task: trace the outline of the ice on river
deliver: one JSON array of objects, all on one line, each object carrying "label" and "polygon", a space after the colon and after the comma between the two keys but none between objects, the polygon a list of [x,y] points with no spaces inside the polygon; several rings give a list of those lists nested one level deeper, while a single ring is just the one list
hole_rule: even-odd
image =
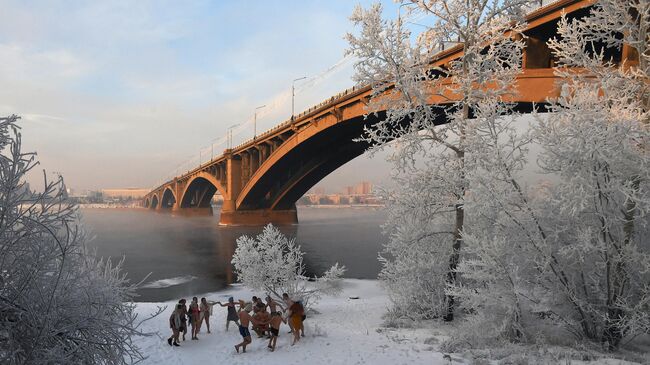
[{"label": "ice on river", "polygon": [[141,288],[150,288],[152,289],[165,288],[186,283],[191,281],[197,279],[197,277],[189,275],[184,276],[171,278],[168,278],[149,282],[141,286]]}]

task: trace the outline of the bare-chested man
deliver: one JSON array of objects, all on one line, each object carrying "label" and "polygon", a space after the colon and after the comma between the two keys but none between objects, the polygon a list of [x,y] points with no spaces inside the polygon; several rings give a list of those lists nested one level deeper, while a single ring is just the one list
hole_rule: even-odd
[{"label": "bare-chested man", "polygon": [[266,297],[266,304],[269,309],[271,313],[271,314],[277,311],[278,303],[273,300],[270,295]]},{"label": "bare-chested man", "polygon": [[238,354],[240,346],[244,354],[246,351],[246,346],[252,342],[251,334],[248,327],[250,322],[253,320],[249,313],[252,309],[252,305],[249,303],[244,306],[245,307],[240,307],[239,316],[239,332],[243,338],[242,342],[234,346]]},{"label": "bare-chested man", "polygon": [[265,310],[260,310],[252,316],[254,324],[253,329],[257,334],[260,338],[264,336],[269,329],[268,322],[270,318],[269,313]]},{"label": "bare-chested man", "polygon": [[276,346],[278,335],[279,337],[279,330],[282,322],[287,323],[282,317],[280,313],[275,311],[271,313],[271,319],[265,323],[269,323],[271,327],[270,330],[271,336],[267,347],[272,351],[274,351]]}]

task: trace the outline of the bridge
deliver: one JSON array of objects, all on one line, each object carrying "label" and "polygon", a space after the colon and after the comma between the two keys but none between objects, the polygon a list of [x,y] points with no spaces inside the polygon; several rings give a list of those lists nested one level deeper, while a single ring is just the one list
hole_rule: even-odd
[{"label": "bridge", "polygon": [[[366,116],[368,103],[372,92],[370,86],[347,90],[246,142],[233,148],[226,149],[223,154],[157,187],[147,194],[143,200],[144,207],[156,210],[187,211],[203,211],[211,214],[211,201],[217,191],[224,199],[219,223],[251,225],[268,223],[283,224],[297,223],[296,201],[319,181],[342,165],[364,153],[369,146],[365,143],[355,141],[362,133],[364,128],[380,121],[386,113]],[[546,42],[556,34],[557,23],[563,11],[570,17],[586,16],[594,0],[560,0],[535,10],[527,15],[526,46],[523,56],[523,72],[517,77],[516,92],[512,98],[523,111],[531,111],[533,103],[542,104],[559,93],[553,68],[555,60]],[[462,46],[456,46],[440,52],[432,60],[433,66],[443,66],[462,55]],[[444,109],[453,95],[430,97],[430,105],[440,107],[440,123],[445,122]],[[617,62],[624,58],[634,63],[634,55],[631,48],[626,47],[612,55]]]}]

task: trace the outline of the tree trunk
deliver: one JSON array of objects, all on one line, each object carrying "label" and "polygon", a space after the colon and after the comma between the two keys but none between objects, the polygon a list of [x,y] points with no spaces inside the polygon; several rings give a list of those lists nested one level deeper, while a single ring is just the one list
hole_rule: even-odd
[{"label": "tree trunk", "polygon": [[[452,248],[452,253],[450,256],[447,277],[447,284],[451,286],[456,285],[457,274],[456,272],[460,256],[460,251],[462,244],[462,232],[464,221],[464,211],[462,202],[455,205],[455,217],[454,242]],[[443,317],[445,321],[453,321],[454,317],[455,303],[455,299],[453,295],[447,295],[447,308],[445,316]]]},{"label": "tree trunk", "polygon": [[[636,202],[630,198],[626,198],[623,214],[624,216],[624,223],[623,228],[624,238],[621,245],[613,244],[617,255],[612,255],[616,260],[613,273],[611,293],[607,303],[608,308],[607,313],[607,318],[602,336],[602,341],[607,344],[609,351],[615,351],[620,343],[625,334],[620,322],[626,315],[625,311],[616,304],[620,298],[625,296],[626,289],[629,279],[625,265],[625,247],[631,244],[634,234],[634,222],[637,211]],[[640,180],[637,175],[632,178],[632,187],[635,192],[639,190]]]}]

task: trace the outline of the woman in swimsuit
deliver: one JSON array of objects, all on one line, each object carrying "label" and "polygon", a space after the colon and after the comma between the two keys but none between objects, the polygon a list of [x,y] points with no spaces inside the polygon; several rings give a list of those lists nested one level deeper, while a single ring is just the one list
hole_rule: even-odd
[{"label": "woman in swimsuit", "polygon": [[191,332],[192,336],[192,340],[198,340],[197,334],[198,334],[200,323],[200,310],[197,297],[193,297],[191,304],[189,306],[189,310],[191,317],[192,328]]},{"label": "woman in swimsuit", "polygon": [[202,324],[205,322],[207,329],[207,333],[210,334],[210,324],[209,320],[212,313],[212,306],[216,303],[214,302],[208,302],[205,298],[201,298],[200,308],[199,331]]},{"label": "woman in swimsuit", "polygon": [[[228,307],[227,310],[226,327],[226,331],[228,331],[229,326],[229,322],[232,321],[236,323],[239,327],[239,316],[238,316],[233,297],[228,298],[228,303],[224,304],[220,302],[215,303],[218,304],[222,307]],[[241,309],[241,305],[240,303],[240,307]]]}]

